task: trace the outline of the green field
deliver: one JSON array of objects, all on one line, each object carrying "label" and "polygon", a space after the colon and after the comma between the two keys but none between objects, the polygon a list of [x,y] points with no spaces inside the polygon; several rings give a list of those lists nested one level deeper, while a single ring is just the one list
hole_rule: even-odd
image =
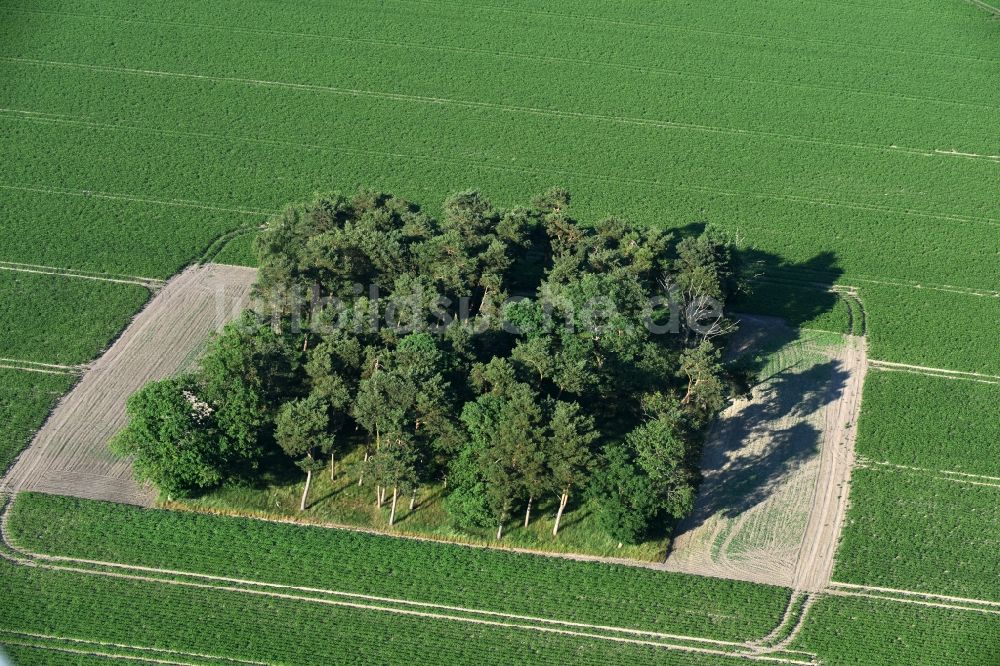
[{"label": "green field", "polygon": [[867,376],[864,395],[865,407],[859,425],[858,454],[873,461],[970,474],[1000,477],[1000,423],[988,416],[1000,401],[1000,386],[964,380],[956,380],[898,372],[875,372]]},{"label": "green field", "polygon": [[0,340],[0,357],[21,361],[56,364],[76,364],[88,362],[98,355],[127,324],[131,316],[149,299],[149,291],[142,286],[60,276],[0,270],[0,328],[4,333]]},{"label": "green field", "polygon": [[[436,208],[449,193],[475,187],[505,207],[559,184],[574,193],[574,214],[589,224],[608,214],[687,232],[708,221],[732,231],[767,274],[740,310],[779,314],[806,328],[867,333],[871,359],[999,376],[1000,194],[1000,20],[961,0],[744,0],[734,3],[568,0],[241,1],[11,0],[0,4],[0,262],[93,272],[92,277],[165,279],[199,257],[252,266],[251,232],[273,211],[322,191],[375,187]],[[334,531],[23,496],[11,529],[37,550],[152,565],[366,591],[738,640],[764,635],[778,624],[788,590]],[[508,628],[493,628],[218,591],[0,563],[0,630],[157,647],[154,658],[216,663],[187,652],[283,663],[417,662],[464,663],[736,663],[735,659]],[[999,601],[998,480],[997,385],[872,370],[866,384],[857,448],[865,466],[854,474],[850,512],[834,580]],[[826,597],[814,605],[793,645],[831,664],[985,664],[996,658],[998,616],[870,599]],[[150,297],[142,285],[27,272],[0,270],[0,357],[24,364],[80,364],[94,360]],[[0,469],[10,463],[75,376],[3,369],[0,373]],[[93,664],[95,645],[0,634],[17,664]],[[829,282],[857,287],[865,312],[823,290]],[[117,647],[119,663],[152,655]]]},{"label": "green field", "polygon": [[[490,626],[483,627],[455,621],[408,617],[387,613],[354,610],[212,590],[188,589],[161,584],[18,567],[0,560],[3,581],[0,623],[6,632],[82,637],[92,641],[155,649],[140,650],[84,644],[82,648],[132,656],[179,659],[173,651],[276,663],[298,664],[331,663],[400,663],[432,657],[439,664],[479,664],[502,658],[530,664],[564,664],[567,660],[587,664],[725,664],[744,663],[738,659],[692,657],[660,649]],[[19,650],[20,664],[81,663],[75,660],[47,661],[49,654]],[[5,634],[0,641],[14,645],[37,642]],[[203,658],[195,663],[232,663],[231,659],[209,661]]]},{"label": "green field", "polygon": [[910,664],[945,666],[949,664],[987,665],[995,663],[996,645],[1000,643],[1000,623],[995,615],[982,614],[872,599],[829,597],[821,600],[814,606],[800,635],[793,645],[819,652],[828,663],[879,666]]},{"label": "green field", "polygon": [[42,424],[46,416],[60,396],[68,390],[75,380],[72,375],[56,374],[20,370],[0,369],[0,412],[3,416],[0,426],[0,470],[6,471],[16,456],[28,442],[31,436]]},{"label": "green field", "polygon": [[995,484],[969,483],[960,478],[894,469],[884,470],[856,469],[852,477],[852,506],[838,553],[833,578],[837,581],[938,593],[953,596],[1000,601],[1000,581],[994,574],[1000,567],[1000,516],[996,511],[1000,498],[1000,488]]},{"label": "green field", "polygon": [[[216,575],[327,588],[601,624],[682,633],[699,632],[714,638],[738,640],[768,633],[788,602],[788,591],[779,588],[625,567],[370,535],[364,533],[170,511],[143,510],[125,506],[22,493],[13,508],[10,529],[14,541],[32,551],[208,573]],[[456,572],[475,572],[475,582],[455,580]],[[638,597],[646,600],[640,609],[634,605]],[[96,529],[104,533],[101,539],[92,538]]]}]

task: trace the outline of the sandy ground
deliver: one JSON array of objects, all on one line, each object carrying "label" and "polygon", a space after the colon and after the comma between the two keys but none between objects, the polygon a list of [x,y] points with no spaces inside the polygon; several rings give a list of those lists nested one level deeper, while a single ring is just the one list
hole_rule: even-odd
[{"label": "sandy ground", "polygon": [[136,317],[116,342],[84,375],[72,391],[62,399],[32,442],[0,484],[0,489],[15,491],[27,490],[149,506],[154,502],[155,493],[151,487],[141,487],[133,480],[129,461],[116,458],[107,449],[107,442],[126,423],[125,404],[127,397],[149,381],[173,375],[190,363],[211,333],[239,314],[249,302],[251,288],[256,276],[255,269],[210,264],[190,267],[170,280]]},{"label": "sandy ground", "polygon": [[829,582],[834,553],[846,511],[848,483],[854,456],[854,435],[866,365],[864,338],[807,333],[800,338],[779,320],[747,316],[729,354],[766,354],[760,381],[748,399],[737,401],[722,413],[704,449],[702,464],[704,479],[693,515],[683,523],[664,566],[668,570],[786,586],[805,591],[821,591]]}]

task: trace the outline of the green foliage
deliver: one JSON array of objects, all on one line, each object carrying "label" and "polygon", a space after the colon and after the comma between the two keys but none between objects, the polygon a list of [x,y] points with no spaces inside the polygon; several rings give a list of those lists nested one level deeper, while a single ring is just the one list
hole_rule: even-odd
[{"label": "green foliage", "polygon": [[[713,340],[727,331],[722,319],[713,331],[702,330],[689,316],[708,298],[723,300],[736,288],[733,251],[725,235],[713,229],[678,241],[660,230],[636,228],[610,217],[588,229],[571,216],[569,192],[555,188],[536,198],[530,208],[501,209],[473,190],[448,197],[439,220],[393,195],[363,190],[352,196],[320,195],[306,205],[290,206],[270,220],[254,241],[262,263],[255,292],[264,299],[260,314],[249,312],[213,340],[192,382],[213,412],[212,428],[224,454],[243,462],[249,473],[264,456],[270,437],[308,474],[301,505],[304,510],[313,471],[323,464],[318,455],[361,446],[366,450],[358,484],[374,483],[379,508],[391,488],[391,526],[400,492],[415,495],[419,485],[450,478],[448,506],[455,524],[472,530],[495,522],[498,540],[514,511],[523,510],[527,527],[533,505],[554,495],[559,501],[553,537],[573,491],[586,487],[593,457],[601,447],[621,441],[641,417],[649,384],[673,397],[668,436],[653,421],[630,434],[626,444],[653,493],[646,506],[614,500],[636,514],[623,541],[635,542],[658,516],[678,518],[691,510],[699,436],[725,400],[724,372]],[[657,332],[650,325],[650,298],[667,290],[673,306],[687,313],[680,328]],[[518,288],[534,290],[535,300],[510,302],[514,265],[525,264],[529,245],[539,265],[517,281]]]},{"label": "green foliage", "polygon": [[164,493],[171,496],[186,496],[217,484],[223,479],[222,470],[223,464],[218,447],[219,431],[212,406],[197,397],[198,385],[192,376],[183,376],[149,383],[127,400],[128,425],[110,443],[111,450],[117,455],[132,457],[134,472],[138,480],[152,482]]},{"label": "green foliage", "polygon": [[690,465],[691,451],[677,430],[677,424],[669,417],[661,416],[641,425],[627,435],[626,445],[635,452],[637,464],[649,478],[652,493],[656,499],[657,508],[676,520],[685,517],[693,508],[695,492],[695,475]]},{"label": "green foliage", "polygon": [[590,490],[591,499],[597,505],[600,519],[610,536],[624,543],[636,543],[644,538],[654,526],[654,518],[665,517],[671,521],[685,517],[693,508],[697,475],[692,464],[693,452],[678,430],[677,414],[662,414],[641,424],[628,433],[623,444],[612,444],[605,448]]},{"label": "green foliage", "polygon": [[657,510],[657,500],[651,480],[635,462],[633,452],[623,445],[614,444],[606,447],[590,488],[591,499],[597,504],[600,522],[611,537],[623,543],[637,543],[647,536],[648,530]]},{"label": "green foliage", "polygon": [[42,424],[46,416],[61,395],[71,387],[76,379],[72,376],[4,369],[0,369],[0,471],[5,471],[11,465],[15,458],[29,442],[32,435]]},{"label": "green foliage", "polygon": [[[279,396],[287,393],[298,362],[289,349],[289,341],[277,335],[247,314],[223,328],[210,342],[196,370],[190,374],[149,384],[130,398],[127,411],[129,422],[115,439],[111,450],[122,456],[133,456],[137,478],[155,483],[165,495],[189,496],[224,482],[242,482],[252,477],[268,451]],[[325,402],[315,399],[323,408],[322,417],[327,418]]]},{"label": "green foliage", "polygon": [[593,462],[591,447],[599,436],[592,417],[581,413],[580,406],[576,403],[557,401],[552,412],[550,426],[551,433],[546,444],[546,463],[550,470],[553,483],[552,492],[566,491],[586,479]]},{"label": "green foliage", "polygon": [[149,292],[142,286],[60,276],[8,271],[0,271],[0,353],[0,357],[46,363],[75,364],[87,362],[108,346],[149,297]]},{"label": "green foliage", "polygon": [[331,447],[331,441],[328,433],[329,417],[326,405],[318,395],[311,395],[305,398],[294,400],[284,403],[278,412],[276,420],[276,440],[286,454],[297,462],[305,459],[312,462],[318,453],[329,451]]}]

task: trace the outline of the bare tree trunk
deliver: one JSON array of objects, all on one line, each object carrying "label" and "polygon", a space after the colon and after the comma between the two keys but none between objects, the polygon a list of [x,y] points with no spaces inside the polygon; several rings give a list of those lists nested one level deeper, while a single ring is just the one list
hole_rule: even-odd
[{"label": "bare tree trunk", "polygon": [[335,463],[335,454],[331,453],[329,465],[330,469],[330,481],[334,480],[335,476],[334,461]]},{"label": "bare tree trunk", "polygon": [[363,485],[365,466],[369,458],[369,452],[366,447],[364,459],[359,476],[359,480],[358,485],[359,487]]},{"label": "bare tree trunk", "polygon": [[307,470],[307,477],[300,503],[300,511],[305,511],[307,504],[307,498],[311,482],[312,474],[312,470]]},{"label": "bare tree trunk", "polygon": [[560,503],[553,529],[553,536],[557,536],[562,515],[568,502],[568,491],[564,491],[560,499]]},{"label": "bare tree trunk", "polygon": [[395,517],[396,511],[398,492],[398,487],[394,486],[390,515],[389,520],[389,527],[393,526]]},{"label": "bare tree trunk", "polygon": [[304,341],[303,345],[302,352],[306,352],[308,347],[309,338],[309,334],[307,332],[304,337]]},{"label": "bare tree trunk", "polygon": [[500,541],[502,537],[503,527],[503,522],[500,522],[497,533],[496,540]]},{"label": "bare tree trunk", "polygon": [[411,513],[414,509],[415,502],[417,495],[417,489],[418,488],[414,487],[409,504],[409,510]]},{"label": "bare tree trunk", "polygon": [[524,526],[526,529],[529,525],[533,497],[529,497],[525,514]]}]

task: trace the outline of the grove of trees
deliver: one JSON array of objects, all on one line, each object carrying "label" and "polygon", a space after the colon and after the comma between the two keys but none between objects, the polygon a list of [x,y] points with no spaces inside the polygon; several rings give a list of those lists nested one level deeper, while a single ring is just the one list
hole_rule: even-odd
[{"label": "grove of trees", "polygon": [[134,457],[136,474],[170,496],[194,496],[220,484],[253,482],[278,455],[291,460],[306,478],[300,508],[306,509],[312,478],[351,451],[365,451],[356,479],[394,523],[400,500],[411,502],[428,483],[444,487],[447,512],[456,527],[494,530],[499,540],[512,520],[529,522],[541,499],[554,508],[554,537],[567,507],[589,502],[610,538],[635,544],[653,529],[690,513],[699,477],[697,466],[705,428],[725,402],[727,382],[718,347],[732,327],[718,307],[738,289],[733,250],[723,236],[712,230],[679,238],[656,228],[636,228],[614,217],[586,227],[570,216],[568,192],[552,190],[525,207],[501,210],[475,191],[449,197],[438,220],[407,201],[379,193],[321,196],[308,204],[290,207],[270,221],[256,241],[260,259],[256,306],[215,336],[193,373],[149,384],[128,400],[129,423],[111,445],[117,453]]}]

